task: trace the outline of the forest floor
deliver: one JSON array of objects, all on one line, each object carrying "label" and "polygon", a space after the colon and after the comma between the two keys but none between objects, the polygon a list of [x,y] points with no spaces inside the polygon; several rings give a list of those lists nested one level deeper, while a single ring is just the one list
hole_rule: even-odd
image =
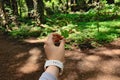
[{"label": "forest floor", "polygon": [[[104,46],[93,49],[89,49],[85,50],[77,49],[73,51],[67,50],[66,49],[65,56],[66,59],[64,71],[63,75],[59,77],[59,80],[120,80],[120,39],[118,39],[108,44],[105,44]],[[18,41],[14,39],[9,39],[8,36],[5,35],[0,32],[0,80],[38,80],[43,71],[43,67],[45,60],[44,50],[43,47],[43,43],[39,43],[39,41],[34,43],[34,41],[30,42],[24,42]]]}]

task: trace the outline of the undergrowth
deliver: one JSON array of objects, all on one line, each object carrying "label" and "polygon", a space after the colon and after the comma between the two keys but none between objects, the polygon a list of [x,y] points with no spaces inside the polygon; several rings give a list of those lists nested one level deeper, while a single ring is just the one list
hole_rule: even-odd
[{"label": "undergrowth", "polygon": [[[42,25],[36,25],[35,21],[30,20],[26,19],[26,20],[21,18],[19,19],[20,23],[21,21],[20,28],[10,31],[9,34],[15,38],[19,38],[36,37],[43,38],[49,34],[49,33],[54,32],[58,33],[62,35],[67,39],[67,43],[66,48],[69,48],[69,45],[75,44],[79,44],[86,43],[88,42],[92,44],[96,43],[106,43],[110,42],[119,37],[120,37],[120,24],[119,15],[115,15],[116,16],[118,16],[118,18],[114,17],[114,16],[113,14],[107,15],[108,16],[102,14],[100,16],[95,13],[92,14],[92,11],[87,11],[89,12],[79,14],[75,13],[71,14],[56,14],[46,17],[46,19],[47,23]],[[96,45],[93,46],[96,47]]]}]

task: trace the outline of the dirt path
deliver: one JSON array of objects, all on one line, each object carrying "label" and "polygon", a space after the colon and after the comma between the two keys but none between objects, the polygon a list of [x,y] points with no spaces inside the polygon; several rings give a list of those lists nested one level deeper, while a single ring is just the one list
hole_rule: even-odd
[{"label": "dirt path", "polygon": [[[62,76],[61,75],[59,80],[120,80],[120,39],[118,39],[110,44],[100,48],[83,51],[82,50],[70,51],[66,51],[66,59],[64,71],[63,75]],[[38,80],[39,77],[43,71],[43,66],[45,59],[43,50],[43,46],[40,46],[40,43],[27,43],[19,42],[14,40],[10,40],[5,36],[1,33],[0,34],[0,80]],[[41,45],[43,45],[42,43]]]}]

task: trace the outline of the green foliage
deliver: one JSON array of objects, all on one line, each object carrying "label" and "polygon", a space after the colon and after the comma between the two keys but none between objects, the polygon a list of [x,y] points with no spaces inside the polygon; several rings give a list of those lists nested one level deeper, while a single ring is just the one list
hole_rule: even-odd
[{"label": "green foliage", "polygon": [[26,25],[22,25],[21,28],[17,29],[18,30],[13,30],[10,32],[8,33],[15,38],[25,38],[30,36],[33,37],[31,36],[35,37],[38,37],[39,36],[41,32],[41,28],[39,27],[33,27],[29,26],[29,27]]},{"label": "green foliage", "polygon": [[[60,2],[60,0],[44,0],[45,5],[46,16],[46,24],[38,24],[34,19],[30,19],[24,16],[26,15],[27,9],[24,0],[22,0],[23,5],[18,4],[19,8],[19,14],[20,12],[20,7],[22,10],[22,17],[20,17],[17,19],[20,24],[19,23],[20,27],[16,30],[12,30],[9,34],[16,38],[36,37],[38,37],[42,38],[48,35],[49,33],[54,32],[58,33],[65,37],[67,41],[67,45],[65,45],[66,48],[70,48],[70,45],[74,44],[89,43],[96,45],[94,44],[100,43],[109,42],[119,37],[120,37],[120,22],[119,15],[120,17],[119,11],[120,11],[119,7],[113,4],[110,5],[106,4],[106,0],[105,0],[99,3],[101,4],[99,5],[94,8],[89,10],[90,11],[84,12],[68,13],[61,13],[62,11],[64,12],[65,5],[63,5],[67,3],[64,3],[66,0]],[[51,15],[46,13],[49,12],[50,13],[49,11],[46,11],[46,10],[48,7],[51,11]],[[12,12],[10,8],[7,8],[11,16],[12,13],[10,12]],[[9,26],[12,28],[13,27],[15,27],[16,26],[11,23]],[[26,7],[25,8],[25,9],[22,8]]]},{"label": "green foliage", "polygon": [[66,39],[69,35],[69,32],[66,30],[61,30],[61,35],[65,37]]},{"label": "green foliage", "polygon": [[107,33],[109,34],[102,33],[98,33],[94,36],[97,37],[95,39],[101,43],[106,42],[110,42],[117,38],[118,38],[119,35],[115,33]]},{"label": "green foliage", "polygon": [[46,28],[41,29],[41,32],[40,37],[42,37],[46,36],[54,31],[53,30],[53,29],[48,27],[44,27]]},{"label": "green foliage", "polygon": [[100,21],[113,20],[118,18],[119,17],[118,13],[120,10],[120,8],[114,4],[109,5],[107,4],[105,3],[107,2],[102,2],[98,7],[97,5],[94,9],[90,9],[89,11],[82,14],[80,14],[79,22],[80,21],[84,22],[97,21],[95,20]]},{"label": "green foliage", "polygon": [[65,12],[66,8],[66,1],[68,0],[44,0],[45,7],[46,9],[46,13],[49,15],[51,15],[51,13],[60,13]]},{"label": "green foliage", "polygon": [[[98,21],[90,22],[78,22],[77,19],[79,18],[79,14],[58,14],[51,16],[48,18],[47,19],[47,24],[44,24],[43,27],[34,27],[37,26],[34,21],[28,20],[27,20],[20,19],[18,20],[25,23],[20,26],[22,27],[17,30],[14,30],[10,32],[11,35],[17,38],[23,38],[33,36],[37,37],[39,36],[40,38],[48,35],[49,33],[54,32],[59,33],[67,39],[67,42],[70,43],[66,45],[66,48],[70,48],[70,44],[71,46],[74,42],[75,43],[79,44],[89,42],[92,44],[93,43],[99,42],[97,43],[109,42],[119,37],[120,37],[120,20],[106,21],[103,22],[99,21],[99,32],[98,29]],[[62,21],[65,20],[65,22],[69,22],[65,25],[64,25],[60,22]],[[59,23],[57,22],[58,20],[59,22]]]},{"label": "green foliage", "polygon": [[18,30],[14,30],[10,32],[10,36],[11,35],[15,38],[22,38],[28,36],[28,33],[29,29],[25,28],[19,28]]},{"label": "green foliage", "polygon": [[46,24],[51,25],[55,24],[54,25],[62,26],[60,27],[65,26],[66,26],[77,21],[75,20],[79,18],[79,14],[56,14],[54,15],[53,15],[47,18],[47,23]]}]

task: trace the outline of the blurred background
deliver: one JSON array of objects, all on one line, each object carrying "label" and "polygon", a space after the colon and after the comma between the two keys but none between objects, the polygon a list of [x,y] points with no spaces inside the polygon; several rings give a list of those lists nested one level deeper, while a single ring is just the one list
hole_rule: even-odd
[{"label": "blurred background", "polygon": [[46,59],[43,46],[44,44],[43,42],[45,38],[49,33],[54,32],[58,33],[65,37],[66,41],[65,48],[66,48],[65,55],[65,61],[66,59],[63,75],[59,77],[59,80],[120,80],[120,0],[0,0],[0,80],[38,80],[40,76],[44,70],[43,66]]},{"label": "blurred background", "polygon": [[[69,43],[69,44],[73,43],[82,44],[80,43],[95,44],[92,46],[96,47],[99,43],[109,42],[119,37],[120,37],[120,11],[120,0],[0,0],[0,29],[14,38],[23,38],[34,37],[43,38],[47,35],[52,32],[56,32],[59,33],[65,37]],[[67,49],[70,46],[66,46]]]}]

